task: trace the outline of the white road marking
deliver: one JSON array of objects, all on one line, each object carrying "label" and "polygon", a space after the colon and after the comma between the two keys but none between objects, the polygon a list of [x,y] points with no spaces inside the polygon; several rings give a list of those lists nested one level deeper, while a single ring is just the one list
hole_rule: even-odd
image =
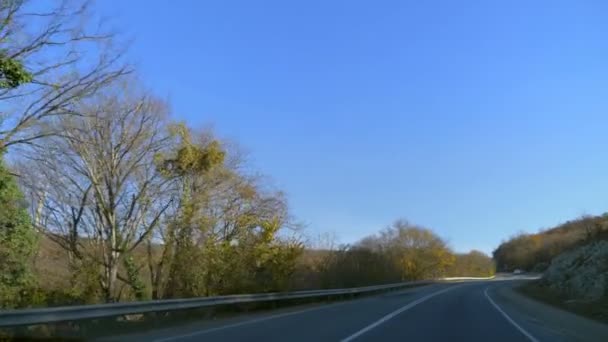
[{"label": "white road marking", "polygon": [[331,307],[335,307],[347,304],[353,301],[347,301],[328,305],[323,305],[298,311],[289,312],[285,313],[262,317],[255,319],[245,321],[226,325],[218,327],[205,330],[201,330],[197,331],[187,334],[176,336],[172,336],[153,340],[153,342],[167,342],[206,334],[223,330],[233,328],[265,321],[288,316],[299,314],[316,310],[325,309]]},{"label": "white road marking", "polygon": [[441,278],[439,279],[449,281],[456,280],[490,280],[495,278],[495,275],[487,277],[448,277]]},{"label": "white road marking", "polygon": [[484,295],[493,306],[504,316],[506,320],[510,323],[529,339],[530,341],[535,342],[540,342],[537,339],[519,325],[508,315],[494,302],[487,292],[489,287],[486,287],[484,291]]},{"label": "white road marking", "polygon": [[[308,312],[323,309],[336,307],[350,303],[354,303],[351,301],[347,301],[343,302],[326,305],[322,305],[302,310],[267,316],[245,321],[222,326],[205,330],[201,330],[197,331],[187,334],[176,336],[169,336],[169,337],[152,340],[152,342],[166,342],[175,341],[180,339],[193,337],[227,329],[233,328],[265,321],[289,316]],[[407,289],[403,292],[407,292],[411,289]],[[437,292],[431,295],[438,294]],[[443,290],[438,292],[444,292]],[[366,300],[370,298],[366,298]]]},{"label": "white road marking", "polygon": [[432,293],[428,295],[418,299],[388,314],[377,321],[367,326],[353,334],[341,340],[341,342],[348,342],[353,340],[364,334],[369,331],[384,323],[398,315],[414,307],[419,304],[424,302],[431,298],[463,285],[456,285]]}]

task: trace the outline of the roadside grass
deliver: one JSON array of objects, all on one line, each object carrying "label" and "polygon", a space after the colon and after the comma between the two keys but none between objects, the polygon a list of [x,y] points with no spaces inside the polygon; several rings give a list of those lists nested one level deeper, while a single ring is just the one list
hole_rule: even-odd
[{"label": "roadside grass", "polygon": [[527,282],[516,288],[518,292],[529,297],[559,308],[590,318],[603,323],[608,323],[608,296],[596,301],[586,301],[573,299],[564,294],[552,289],[541,281]]}]

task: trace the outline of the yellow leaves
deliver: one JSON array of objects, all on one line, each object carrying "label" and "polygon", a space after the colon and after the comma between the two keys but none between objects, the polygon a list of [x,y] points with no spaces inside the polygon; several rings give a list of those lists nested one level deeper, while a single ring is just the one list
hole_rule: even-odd
[{"label": "yellow leaves", "polygon": [[248,228],[256,225],[258,221],[258,216],[253,213],[245,213],[241,215],[237,215],[234,219],[236,228],[239,229],[248,229]]},{"label": "yellow leaves", "polygon": [[273,240],[275,236],[275,235],[281,227],[281,222],[279,218],[277,217],[273,217],[272,219],[263,221],[260,223],[260,227],[262,230],[261,235],[261,239],[262,241],[267,243]]},{"label": "yellow leaves", "polygon": [[418,267],[411,257],[404,257],[401,262],[403,269],[404,273],[407,274],[415,274]]},{"label": "yellow leaves", "polygon": [[530,239],[532,243],[535,247],[535,248],[539,248],[540,247],[542,243],[542,239],[541,235],[537,234],[534,234],[530,236]]},{"label": "yellow leaves", "polygon": [[209,141],[193,142],[191,130],[183,123],[170,125],[169,130],[170,135],[179,137],[180,141],[171,155],[158,154],[155,158],[155,163],[159,169],[165,176],[171,176],[202,175],[214,167],[223,163],[226,154],[218,140],[213,139]]},{"label": "yellow leaves", "polygon": [[177,136],[188,143],[191,143],[191,139],[190,130],[184,122],[180,122],[168,126],[168,130],[170,135],[173,136]]},{"label": "yellow leaves", "polygon": [[495,268],[493,260],[487,255],[478,251],[473,250],[465,254],[457,254],[453,255],[454,262],[449,265],[446,271],[446,276],[452,276],[485,277],[494,274]]},{"label": "yellow leaves", "polygon": [[238,188],[239,194],[243,199],[249,200],[254,199],[257,194],[257,189],[256,191],[255,187],[250,184],[245,184],[241,186]]},{"label": "yellow leaves", "polygon": [[204,150],[202,155],[206,162],[209,167],[223,163],[226,154],[222,148],[218,140],[214,140],[208,144]]},{"label": "yellow leaves", "polygon": [[225,153],[221,149],[219,142],[215,141],[206,146],[201,146],[189,144],[184,145],[179,148],[174,159],[169,161],[173,169],[178,175],[193,174],[200,174],[207,171],[213,167],[222,163],[223,162]]}]

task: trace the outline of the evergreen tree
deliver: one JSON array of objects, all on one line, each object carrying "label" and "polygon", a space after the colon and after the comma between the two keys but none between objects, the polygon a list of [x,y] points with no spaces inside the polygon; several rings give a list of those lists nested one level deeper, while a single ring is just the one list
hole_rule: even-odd
[{"label": "evergreen tree", "polygon": [[7,169],[0,155],[0,308],[12,308],[25,305],[24,298],[29,290],[33,289],[34,278],[31,272],[31,262],[36,249],[37,237],[30,220],[26,207],[23,195],[14,178]]}]

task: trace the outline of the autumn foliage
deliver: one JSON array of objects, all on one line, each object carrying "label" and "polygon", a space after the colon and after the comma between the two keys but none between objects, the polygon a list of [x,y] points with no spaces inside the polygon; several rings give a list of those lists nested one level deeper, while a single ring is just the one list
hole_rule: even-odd
[{"label": "autumn foliage", "polygon": [[608,239],[608,214],[598,216],[582,216],[577,219],[566,222],[555,227],[532,234],[521,233],[504,242],[492,253],[499,271],[512,271],[516,269],[531,271],[543,271],[548,266],[552,259],[562,253],[596,240]]},{"label": "autumn foliage", "polygon": [[494,266],[492,260],[486,255],[480,252],[473,251],[467,254],[458,254],[453,252],[445,241],[431,230],[423,227],[412,224],[404,220],[397,220],[390,226],[382,230],[377,234],[367,237],[352,245],[347,245],[325,253],[324,257],[319,258],[320,270],[320,286],[329,288],[367,285],[428,279],[435,279],[446,276],[469,276],[486,277],[494,274]]}]

